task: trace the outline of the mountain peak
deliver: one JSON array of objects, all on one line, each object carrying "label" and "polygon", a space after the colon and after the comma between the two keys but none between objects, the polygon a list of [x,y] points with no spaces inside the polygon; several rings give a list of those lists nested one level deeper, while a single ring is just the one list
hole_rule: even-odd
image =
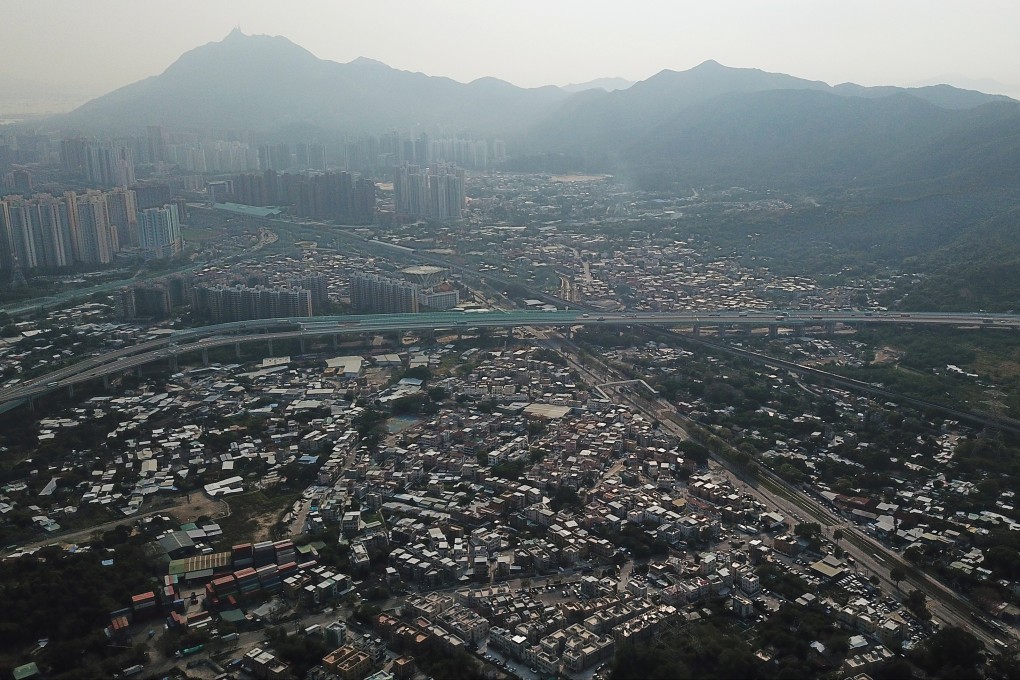
[{"label": "mountain peak", "polygon": [[86,103],[65,118],[81,128],[105,130],[151,124],[182,128],[280,130],[300,125],[359,133],[421,124],[488,135],[524,129],[567,95],[555,88],[522,89],[492,78],[471,85],[396,69],[376,60],[361,57],[346,64],[321,59],[284,37],[261,34],[247,35],[238,26],[221,39],[189,50],[160,74]]},{"label": "mountain peak", "polygon": [[713,59],[708,59],[690,70],[715,70],[726,69],[728,68]]},{"label": "mountain peak", "polygon": [[360,56],[348,63],[348,65],[357,66],[366,66],[391,68],[383,62],[371,58]]},{"label": "mountain peak", "polygon": [[620,77],[605,77],[595,79],[581,83],[572,83],[561,87],[565,91],[573,93],[593,89],[600,89],[609,92],[619,90],[625,90],[635,83]]}]

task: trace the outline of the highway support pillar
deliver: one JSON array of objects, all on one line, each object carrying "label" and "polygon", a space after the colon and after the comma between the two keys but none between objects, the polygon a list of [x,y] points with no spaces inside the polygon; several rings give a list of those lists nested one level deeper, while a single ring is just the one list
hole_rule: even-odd
[{"label": "highway support pillar", "polygon": [[110,383],[109,376],[104,374],[103,378],[103,382],[104,390],[108,391],[110,387]]},{"label": "highway support pillar", "polygon": [[698,323],[693,326],[692,332],[695,337],[699,337],[701,334],[701,327]]},{"label": "highway support pillar", "polygon": [[235,358],[240,360],[241,356],[240,343],[236,342],[234,345],[235,351]]},{"label": "highway support pillar", "polygon": [[35,411],[34,401],[34,397],[29,396],[27,401],[28,405],[30,411]]},{"label": "highway support pillar", "polygon": [[178,363],[177,354],[172,354],[169,361],[171,370],[176,373],[179,369],[178,368]]},{"label": "highway support pillar", "polygon": [[209,364],[209,360],[208,349],[202,349],[202,358],[203,366],[207,367]]},{"label": "highway support pillar", "polygon": [[826,330],[826,334],[830,335],[834,335],[836,330],[836,322],[827,322],[825,328]]},{"label": "highway support pillar", "polygon": [[775,324],[771,324],[768,328],[769,328],[769,337],[773,338],[778,337],[779,331],[779,326]]},{"label": "highway support pillar", "polygon": [[268,347],[269,355],[272,356],[274,352],[272,339],[268,339]]},{"label": "highway support pillar", "polygon": [[305,340],[303,337],[299,339],[300,351],[301,354],[305,354],[306,348],[305,344]]},{"label": "highway support pillar", "polygon": [[67,389],[68,393],[68,397],[72,399],[74,398],[74,386],[73,384],[69,384]]},{"label": "highway support pillar", "polygon": [[332,346],[334,350],[338,349],[338,337],[335,333],[332,337]]}]

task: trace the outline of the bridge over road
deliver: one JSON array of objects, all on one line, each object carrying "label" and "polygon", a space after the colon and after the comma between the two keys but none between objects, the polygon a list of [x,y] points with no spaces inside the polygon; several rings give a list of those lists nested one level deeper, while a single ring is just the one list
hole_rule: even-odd
[{"label": "bridge over road", "polygon": [[813,327],[831,331],[842,325],[861,327],[878,324],[963,327],[975,329],[1020,329],[1020,315],[929,312],[896,313],[849,310],[841,311],[784,310],[756,311],[712,310],[657,313],[624,311],[599,313],[570,310],[545,311],[515,310],[475,312],[450,311],[406,314],[351,315],[263,319],[219,324],[175,331],[165,336],[87,358],[49,373],[0,390],[0,413],[59,389],[72,389],[75,384],[119,373],[158,361],[170,361],[173,365],[181,354],[252,342],[412,330],[461,330],[490,327],[512,328],[526,326],[543,327],[600,326],[628,324],[691,328],[696,334],[701,328],[767,327],[774,332],[781,328],[803,329]]}]

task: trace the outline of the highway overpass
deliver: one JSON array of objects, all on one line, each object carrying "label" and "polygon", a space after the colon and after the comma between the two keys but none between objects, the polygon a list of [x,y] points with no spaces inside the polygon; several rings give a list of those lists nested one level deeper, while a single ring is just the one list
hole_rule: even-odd
[{"label": "highway overpass", "polygon": [[925,312],[901,313],[897,312],[789,310],[750,311],[716,310],[656,313],[626,311],[601,313],[570,310],[544,311],[517,310],[474,312],[453,311],[410,314],[349,315],[264,319],[219,324],[181,330],[131,346],[88,357],[58,370],[0,389],[0,411],[59,389],[129,370],[156,361],[175,361],[180,354],[245,343],[370,333],[422,330],[465,330],[469,328],[511,328],[519,326],[565,327],[634,324],[689,328],[696,333],[703,328],[767,328],[774,332],[781,328],[801,329],[815,327],[831,331],[843,325],[859,327],[878,324],[964,327],[976,329],[1020,329],[1020,315],[1005,314]]}]

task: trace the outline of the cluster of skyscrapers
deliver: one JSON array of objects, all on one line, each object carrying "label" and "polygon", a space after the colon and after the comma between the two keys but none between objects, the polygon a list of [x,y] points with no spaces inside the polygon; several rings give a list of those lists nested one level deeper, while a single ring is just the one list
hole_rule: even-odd
[{"label": "cluster of skyscrapers", "polygon": [[451,164],[439,163],[425,167],[405,163],[395,168],[393,179],[396,212],[401,215],[438,220],[461,219],[466,204],[465,183],[465,173],[463,169]]},{"label": "cluster of skyscrapers", "polygon": [[417,313],[419,309],[419,295],[420,287],[409,282],[372,273],[353,272],[349,282],[351,307],[353,311],[380,313]]},{"label": "cluster of skyscrapers", "polygon": [[351,307],[353,311],[376,313],[417,313],[423,308],[440,310],[454,308],[459,302],[459,293],[452,289],[446,290],[433,286],[426,286],[406,280],[374,273],[352,272],[349,281]]},{"label": "cluster of skyscrapers", "polygon": [[146,136],[127,136],[114,139],[99,139],[84,137],[61,139],[59,150],[61,167],[68,175],[99,186],[129,186],[135,182],[135,165],[174,166],[189,172],[235,172],[259,169],[259,157],[251,142],[236,140],[208,139],[196,133],[186,132],[167,133],[161,126],[149,126]]},{"label": "cluster of skyscrapers", "polygon": [[507,154],[506,146],[503,140],[483,140],[444,136],[431,136],[423,132],[414,138],[395,131],[379,136],[365,136],[344,142],[341,149],[341,156],[337,164],[349,170],[383,170],[404,163],[423,165],[442,162],[454,163],[461,167],[482,170],[487,170],[506,162]]},{"label": "cluster of skyscrapers", "polygon": [[[57,138],[24,133],[0,135],[0,270],[11,272],[109,265],[121,250],[137,251],[146,258],[167,258],[182,251],[181,227],[187,200],[200,200],[204,189],[212,203],[236,202],[259,207],[279,206],[295,217],[366,225],[376,220],[377,186],[372,177],[393,170],[396,217],[447,221],[461,218],[466,204],[464,167],[487,168],[507,158],[503,141],[397,132],[329,142],[258,143],[249,132],[225,131],[209,134],[167,131],[159,126],[150,126],[145,134],[112,138],[74,137]],[[153,178],[136,180],[136,166],[141,176]]]},{"label": "cluster of skyscrapers", "polygon": [[6,270],[68,267],[75,265],[108,265],[122,248],[137,246],[146,258],[166,258],[179,253],[183,247],[177,206],[173,204],[138,210],[135,193],[127,189],[119,188],[108,192],[89,190],[83,193],[67,192],[58,197],[50,194],[36,194],[28,198],[21,196],[9,196],[0,200],[0,267]]},{"label": "cluster of skyscrapers", "polygon": [[290,144],[281,143],[277,144],[264,144],[258,146],[258,168],[264,170],[275,170],[279,171],[294,170],[303,171],[307,170],[324,171],[327,165],[325,145],[318,143],[298,143],[293,146],[293,151]]},{"label": "cluster of skyscrapers", "polygon": [[111,141],[99,141],[81,138],[63,139],[60,144],[60,152],[61,162],[65,171],[94,185],[127,187],[135,182],[134,155],[131,149],[125,144]]},{"label": "cluster of skyscrapers", "polygon": [[[187,172],[204,173],[250,172],[272,170],[279,172],[324,172],[330,167],[359,172],[384,170],[402,163],[424,165],[445,162],[472,169],[486,170],[504,163],[507,157],[505,141],[497,139],[478,139],[420,133],[416,137],[396,131],[376,136],[364,136],[332,142],[256,143],[251,133],[223,131],[214,136],[190,132],[168,132],[160,126],[149,126],[146,136],[123,136],[112,139],[80,137],[62,139],[59,144],[60,163],[66,173],[100,186],[128,186],[134,182],[135,167],[146,165],[176,167]],[[15,154],[0,154],[0,161],[8,155],[13,159]]]},{"label": "cluster of skyscrapers", "polygon": [[196,286],[191,293],[194,312],[217,323],[271,318],[311,316],[323,312],[324,306],[328,301],[328,277],[321,273],[307,273],[281,284],[269,283],[263,276],[248,280],[249,285],[235,284],[205,284]]},{"label": "cluster of skyscrapers", "polygon": [[221,140],[197,140],[174,144],[167,144],[164,159],[167,164],[188,172],[201,173],[220,173],[253,171],[259,169],[259,157],[249,143]]},{"label": "cluster of skyscrapers", "polygon": [[257,206],[291,206],[291,213],[302,218],[340,220],[358,223],[369,223],[374,219],[376,198],[375,184],[372,180],[358,178],[346,172],[302,173],[279,173],[274,170],[268,170],[262,173],[238,175],[229,180],[210,183],[211,196],[226,198],[238,203]]},{"label": "cluster of skyscrapers", "polygon": [[[166,318],[170,313],[175,303],[170,286],[156,284],[135,286],[120,290],[115,295],[115,306],[119,317],[127,319],[142,318]],[[178,299],[176,304],[181,304]]]},{"label": "cluster of skyscrapers", "polygon": [[312,292],[305,288],[286,286],[273,287],[261,286],[250,287],[238,285],[216,285],[195,288],[193,311],[197,314],[208,318],[215,323],[242,321],[267,318],[306,317],[313,315]]},{"label": "cluster of skyscrapers", "polygon": [[139,244],[140,251],[146,259],[162,259],[171,257],[181,252],[183,246],[177,204],[169,204],[161,208],[148,208],[138,212],[138,222]]}]

